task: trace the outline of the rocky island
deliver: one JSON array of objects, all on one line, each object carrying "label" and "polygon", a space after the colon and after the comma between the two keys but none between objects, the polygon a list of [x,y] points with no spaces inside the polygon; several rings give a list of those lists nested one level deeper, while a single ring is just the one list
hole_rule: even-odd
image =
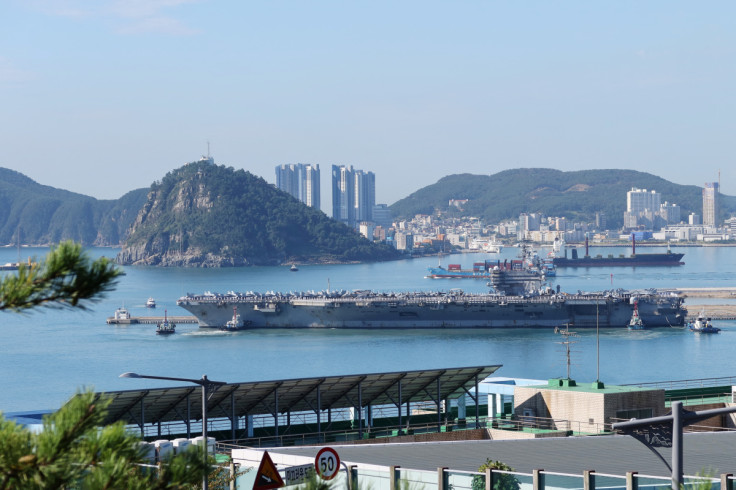
[{"label": "rocky island", "polygon": [[122,265],[180,266],[189,267],[225,267],[295,263],[330,263],[391,260],[400,256],[390,245],[373,243],[349,227],[302,203],[249,172],[215,164],[211,159],[202,158],[171,172],[150,187],[146,201],[137,216],[116,261]]}]

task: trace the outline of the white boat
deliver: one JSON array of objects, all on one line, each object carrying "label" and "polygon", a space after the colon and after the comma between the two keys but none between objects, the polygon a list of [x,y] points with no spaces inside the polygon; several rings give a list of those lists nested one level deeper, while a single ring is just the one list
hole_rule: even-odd
[{"label": "white boat", "polygon": [[691,322],[688,326],[691,331],[698,333],[718,333],[721,329],[712,325],[711,318],[705,316],[704,311],[701,311],[694,322]]},{"label": "white boat", "polygon": [[124,307],[120,307],[115,311],[114,316],[114,320],[119,321],[128,321],[132,318],[128,310]]},{"label": "white boat", "polygon": [[149,308],[156,308],[156,302],[154,298],[150,296],[146,302],[146,307]]},{"label": "white boat", "polygon": [[297,264],[292,264],[290,268],[290,271],[294,272],[299,270],[297,266],[295,265]]}]

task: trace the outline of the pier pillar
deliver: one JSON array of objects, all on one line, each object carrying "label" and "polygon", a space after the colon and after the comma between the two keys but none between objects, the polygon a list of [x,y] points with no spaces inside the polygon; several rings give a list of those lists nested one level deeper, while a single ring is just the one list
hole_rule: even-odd
[{"label": "pier pillar", "polygon": [[458,421],[465,421],[467,415],[466,414],[467,407],[466,406],[466,401],[465,396],[463,393],[457,400],[458,413],[457,415]]}]

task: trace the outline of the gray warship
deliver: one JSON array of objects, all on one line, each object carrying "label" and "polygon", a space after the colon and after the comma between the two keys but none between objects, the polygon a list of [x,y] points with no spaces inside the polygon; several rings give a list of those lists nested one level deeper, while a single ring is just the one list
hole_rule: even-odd
[{"label": "gray warship", "polygon": [[282,293],[239,292],[188,294],[178,299],[177,304],[196,317],[201,328],[231,328],[237,316],[237,329],[280,328],[343,328],[347,329],[436,328],[551,328],[567,324],[580,328],[610,327],[627,328],[636,303],[642,320],[647,327],[668,326],[684,326],[686,313],[682,298],[672,292],[652,290],[616,290],[568,294],[543,286],[543,274],[534,269],[510,270],[494,269],[491,279],[492,290],[487,293],[466,293],[456,288],[446,292],[412,292],[390,293],[365,290]]}]

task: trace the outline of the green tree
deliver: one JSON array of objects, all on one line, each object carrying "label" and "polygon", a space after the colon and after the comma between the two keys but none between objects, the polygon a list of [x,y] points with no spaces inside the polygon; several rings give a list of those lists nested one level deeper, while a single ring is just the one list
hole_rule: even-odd
[{"label": "green tree", "polygon": [[193,488],[201,482],[203,473],[210,468],[203,460],[201,450],[197,446],[174,456],[156,469],[141,466],[144,462],[139,436],[126,431],[124,423],[120,422],[102,427],[109,400],[98,399],[93,392],[85,392],[74,398],[61,409],[44,419],[43,430],[36,434],[10,421],[0,419],[0,489],[20,488],[29,489],[63,489],[68,488],[91,489],[119,488],[134,489],[184,489]]},{"label": "green tree", "polygon": [[[85,392],[74,398],[57,412],[45,418],[42,432],[34,433],[0,416],[0,490],[13,488],[34,489],[100,489],[115,488],[138,489],[188,489],[197,486],[211,466],[211,462],[205,462],[200,448],[196,447],[174,456],[154,470],[140,465],[144,462],[139,436],[127,432],[122,422],[102,426],[110,400],[98,397],[92,392]],[[0,283],[0,311],[25,311],[36,307],[79,308],[84,309],[88,303],[96,301],[114,286],[122,271],[105,258],[92,261],[79,245],[66,241],[52,249],[43,261],[21,266],[17,274],[5,276]]]},{"label": "green tree", "polygon": [[92,261],[79,244],[68,241],[61,243],[50,251],[44,261],[21,264],[17,274],[6,275],[0,282],[0,311],[9,310],[19,312],[37,307],[70,308],[86,309],[88,304],[97,301],[112,289],[123,272],[108,259],[102,258]]},{"label": "green tree", "polygon": [[[520,485],[519,481],[513,474],[503,473],[493,473],[493,490],[520,490]],[[477,470],[483,473],[488,469],[512,472],[514,469],[502,462],[491,460],[489,457]],[[471,486],[472,490],[485,490],[485,476],[475,475],[472,480]]]}]

